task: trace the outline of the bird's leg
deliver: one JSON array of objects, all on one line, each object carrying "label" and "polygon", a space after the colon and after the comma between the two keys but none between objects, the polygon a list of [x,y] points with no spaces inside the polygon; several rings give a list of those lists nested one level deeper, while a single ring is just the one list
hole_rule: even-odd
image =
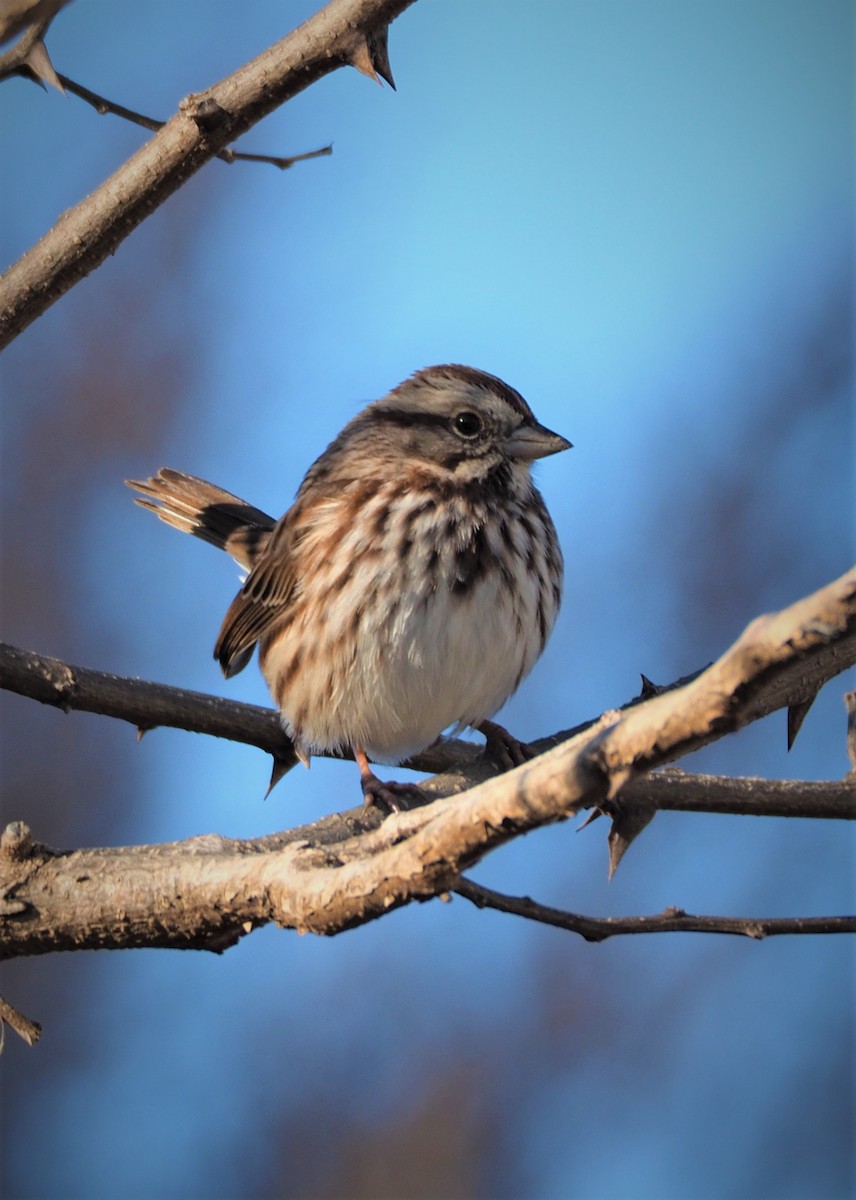
[{"label": "bird's leg", "polygon": [[411,803],[425,803],[425,795],[416,785],[407,783],[385,782],[379,779],[371,769],[366,753],[361,747],[353,746],[354,756],[360,772],[361,783],[365,807],[385,807],[394,812],[398,812],[409,807]]},{"label": "bird's leg", "polygon": [[486,752],[501,770],[506,771],[518,766],[532,758],[536,752],[528,744],[521,742],[502,726],[490,720],[485,720],[476,727],[486,738]]}]

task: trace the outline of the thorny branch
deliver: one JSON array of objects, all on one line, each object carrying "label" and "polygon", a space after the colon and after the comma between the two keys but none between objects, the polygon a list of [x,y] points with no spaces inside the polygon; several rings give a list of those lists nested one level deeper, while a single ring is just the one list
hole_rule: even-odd
[{"label": "thorny branch", "polygon": [[0,350],[84,276],[96,268],[153,211],[198,170],[269,113],[333,70],[348,64],[373,79],[393,83],[387,50],[387,27],[414,0],[334,0],[275,45],[206,91],[186,97],[176,114],[99,188],[63,215],[51,230],[0,278]]},{"label": "thorny branch", "polygon": [[[148,130],[155,132],[163,128],[166,122],[148,117],[99,95],[72,80],[67,76],[58,72],[57,78],[62,87],[87,103],[101,115],[112,114]],[[237,161],[255,162],[273,165],[282,170],[288,169],[297,163],[333,154],[331,144],[318,149],[291,156],[278,156],[235,151],[229,146],[214,156],[218,159],[230,163]]]},{"label": "thorny branch", "polygon": [[[632,808],[634,793],[656,807],[684,808],[696,811],[765,811],[751,781],[711,781],[672,773],[657,774],[642,782],[650,771],[769,712],[771,694],[779,708],[789,703],[795,690],[802,694],[856,662],[856,569],[810,597],[773,616],[758,618],[718,661],[686,685],[659,694],[621,711],[612,711],[557,744],[516,771],[469,786],[490,766],[472,757],[473,747],[452,743],[453,766],[424,785],[434,804],[389,818],[379,825],[374,814],[344,814],[333,842],[364,836],[379,838],[386,850],[420,843],[420,854],[440,856],[430,870],[422,863],[414,893],[393,897],[397,904],[423,894],[426,872],[455,873],[519,832],[568,817],[583,807],[623,812]],[[850,779],[837,784],[773,784],[775,809],[783,815],[807,814],[815,804],[827,817],[852,815],[855,790]],[[37,659],[27,692],[39,699],[85,707],[72,679],[58,682],[41,673],[45,660]],[[302,911],[293,924],[329,933],[367,915],[343,910],[339,917]],[[275,717],[266,710],[233,705],[189,692],[192,703],[245,711],[273,734]],[[329,841],[330,819],[298,832],[302,845],[315,849]],[[27,672],[28,656],[14,652],[2,658],[4,684],[11,673]],[[155,709],[149,708],[130,717],[150,725],[158,720]],[[127,681],[98,674],[100,681],[114,681],[123,705]],[[274,843],[253,844],[252,855],[269,850]],[[441,839],[420,840],[428,827]],[[431,752],[442,759],[448,748],[441,746]],[[232,843],[218,841],[218,854]],[[157,685],[143,684],[142,688],[158,693]],[[791,695],[782,685],[790,677]],[[354,848],[358,860],[365,846]]]},{"label": "thorny branch", "polygon": [[[645,786],[646,773],[754,720],[771,709],[805,701],[829,678],[856,662],[856,569],[780,613],[758,618],[717,662],[684,686],[656,694],[621,712],[611,712],[520,768],[463,790],[473,764],[457,767],[424,785],[433,802],[382,819],[377,812],[358,810],[335,814],[302,828],[242,843],[211,834],[175,844],[56,852],[35,842],[23,821],[9,824],[0,839],[0,958],[76,949],[149,947],[192,948],[221,952],[264,923],[328,936],[362,924],[404,905],[457,891],[475,903],[558,925],[595,941],[620,933],[684,930],[763,936],[786,933],[853,932],[856,917],[738,918],[689,915],[676,908],[656,917],[588,918],[491,892],[461,875],[493,849],[539,826],[564,821],[584,807],[612,813],[611,866],[659,807],[701,807],[700,792],[717,793],[723,782],[690,778],[690,804],[669,804],[668,793],[681,788],[683,778],[675,771],[647,777],[654,784],[634,806],[634,788]],[[800,805],[818,788],[828,816],[856,816],[856,781],[850,776],[839,784],[795,784]],[[13,1027],[27,1029],[26,1018],[14,1014]],[[750,789],[752,781],[731,781]]]},{"label": "thorny branch", "polygon": [[[206,694],[82,667],[0,642],[0,688],[69,712],[86,711],[122,720],[136,726],[139,737],[160,726],[173,727],[254,746],[273,756],[273,783],[298,762],[291,742],[283,730],[275,710]],[[622,792],[622,807],[629,809],[642,804],[663,810],[742,815],[839,819],[852,816],[853,792],[850,783],[768,780],[687,774],[677,769],[647,774],[628,782]],[[442,773],[457,793],[496,774],[477,743],[449,737],[408,761],[408,768],[428,773]],[[533,742],[531,748],[538,755],[592,728],[600,720],[599,716]],[[699,670],[662,688],[649,685],[641,694],[616,711],[625,711],[656,695],[664,695],[688,684],[703,674]]]},{"label": "thorny branch", "polygon": [[13,74],[28,73],[40,84],[48,83],[62,90],[44,43],[44,37],[55,15],[70,0],[4,0],[0,13],[0,45],[20,35],[17,42],[8,50],[0,54],[0,81]]}]

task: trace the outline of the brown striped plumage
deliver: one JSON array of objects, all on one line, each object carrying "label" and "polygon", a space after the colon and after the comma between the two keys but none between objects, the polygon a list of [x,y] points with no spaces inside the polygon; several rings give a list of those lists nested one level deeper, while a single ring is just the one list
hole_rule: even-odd
[{"label": "brown striped plumage", "polygon": [[468,367],[449,365],[424,369],[354,417],[309,470],[292,506],[278,522],[236,497],[201,480],[165,468],[147,482],[130,484],[144,495],[138,502],[172,525],[227,550],[249,573],[224,620],[214,651],[227,677],[242,669],[258,644],[260,667],[300,757],[308,763],[311,753],[354,748],[367,800],[380,799],[395,806],[406,786],[379,783],[366,761],[399,762],[428,746],[448,727],[483,726],[496,741],[490,717],[516,689],[543,649],[558,611],[562,587],[562,560],[551,519],[530,475],[531,460],[568,448],[569,442],[539,425],[522,396],[499,379]]}]

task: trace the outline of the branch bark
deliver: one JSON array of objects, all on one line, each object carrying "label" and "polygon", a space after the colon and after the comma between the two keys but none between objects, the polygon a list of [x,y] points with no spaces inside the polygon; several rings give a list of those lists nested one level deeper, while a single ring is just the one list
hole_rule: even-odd
[{"label": "branch bark", "polygon": [[[787,706],[810,679],[812,689],[856,661],[856,569],[780,613],[756,619],[724,655],[691,683],[623,711],[606,713],[597,723],[516,770],[479,784],[460,795],[460,774],[455,770],[424,785],[435,800],[424,807],[381,818],[359,810],[336,815],[309,826],[247,843],[212,835],[167,845],[56,852],[34,843],[22,823],[8,827],[0,844],[0,955],[6,957],[68,949],[152,946],[222,950],[254,928],[271,921],[283,927],[331,935],[371,920],[394,908],[448,892],[459,886],[461,874],[498,846],[534,828],[565,820],[584,807],[618,812],[632,804],[632,791],[650,770],[745,725],[767,712],[773,696],[777,707]],[[840,785],[838,815],[854,815],[855,783],[849,778]]]},{"label": "branch bark", "polygon": [[392,80],[386,46],[388,25],[414,0],[332,0],[321,11],[249,63],[204,92],[186,97],[171,120],[97,190],[63,215],[50,231],[0,278],[0,350],[7,345],[38,316],[116,250],[125,237],[201,167],[262,118],[325,75],[348,63],[372,78]]}]

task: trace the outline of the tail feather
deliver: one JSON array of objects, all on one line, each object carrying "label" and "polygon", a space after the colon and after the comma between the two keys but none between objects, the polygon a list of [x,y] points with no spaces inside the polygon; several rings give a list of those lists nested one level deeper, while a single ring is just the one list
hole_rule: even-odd
[{"label": "tail feather", "polygon": [[156,475],[145,481],[126,480],[127,485],[142,494],[134,499],[138,505],[151,511],[167,524],[183,532],[189,533],[229,553],[241,567],[251,570],[268,540],[275,523],[271,516],[236,496],[202,479],[168,468],[161,468]]}]

